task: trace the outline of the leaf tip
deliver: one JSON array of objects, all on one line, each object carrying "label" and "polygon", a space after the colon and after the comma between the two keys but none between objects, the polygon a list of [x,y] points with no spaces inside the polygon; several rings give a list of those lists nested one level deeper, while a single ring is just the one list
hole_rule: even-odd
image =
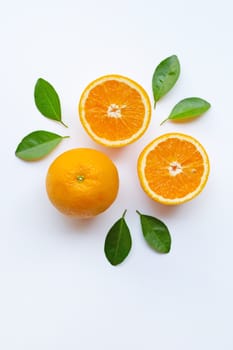
[{"label": "leaf tip", "polygon": [[179,56],[175,54],[170,57],[175,60],[176,60],[177,63],[180,69],[180,62],[178,57]]},{"label": "leaf tip", "polygon": [[15,151],[15,156],[18,158],[20,158],[18,154],[18,146],[17,149]]},{"label": "leaf tip", "polygon": [[171,250],[171,242],[170,244],[163,252],[163,254],[168,254]]},{"label": "leaf tip", "polygon": [[38,78],[35,84],[35,91],[39,84],[40,84],[44,82],[47,82],[42,78]]}]

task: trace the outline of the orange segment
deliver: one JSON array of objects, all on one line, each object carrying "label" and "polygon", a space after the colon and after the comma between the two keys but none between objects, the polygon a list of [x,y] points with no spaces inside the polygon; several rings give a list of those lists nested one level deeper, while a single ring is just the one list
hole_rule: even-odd
[{"label": "orange segment", "polygon": [[151,107],[148,95],[140,85],[128,78],[117,75],[109,75],[100,78],[89,84],[82,94],[79,105],[79,112],[81,122],[88,134],[97,142],[110,147],[120,147],[136,141],[146,130],[149,124],[151,113]]},{"label": "orange segment", "polygon": [[207,153],[201,144],[191,136],[177,133],[170,133],[159,137],[146,146],[140,155],[138,161],[138,174],[142,188],[153,199],[164,204],[178,204],[183,203],[193,198],[202,191],[208,178],[209,172],[209,161]]}]

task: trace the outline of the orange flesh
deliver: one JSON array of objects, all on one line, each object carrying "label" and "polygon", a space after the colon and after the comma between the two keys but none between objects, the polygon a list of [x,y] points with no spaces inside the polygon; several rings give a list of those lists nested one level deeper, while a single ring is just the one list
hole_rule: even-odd
[{"label": "orange flesh", "polygon": [[[123,140],[132,136],[142,127],[145,114],[145,108],[140,95],[137,91],[125,83],[112,80],[108,80],[99,85],[98,85],[91,90],[86,100],[84,110],[85,108],[85,117],[93,132],[98,136],[112,141],[119,140]],[[120,117],[113,117],[108,115],[109,106],[113,106],[111,111],[115,112],[114,105],[118,106]]]},{"label": "orange flesh", "polygon": [[[188,194],[196,190],[196,189],[200,184],[204,170],[203,159],[200,153],[194,145],[187,141],[174,138],[170,138],[158,144],[155,149],[148,154],[146,161],[145,172],[145,176],[152,191],[161,196],[168,199],[182,198]],[[178,168],[174,163],[175,162],[181,166],[181,172],[174,175],[170,175],[169,166],[174,171]]]}]

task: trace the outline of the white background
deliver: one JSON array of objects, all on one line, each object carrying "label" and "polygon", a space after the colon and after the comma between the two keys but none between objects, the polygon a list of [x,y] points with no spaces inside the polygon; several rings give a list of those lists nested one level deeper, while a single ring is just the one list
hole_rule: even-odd
[{"label": "white background", "polygon": [[[232,302],[233,288],[232,277],[233,253],[232,197],[233,91],[232,5],[230,0],[215,1],[211,0],[141,1],[134,0],[62,1],[5,1],[1,0],[0,29],[1,166],[0,296],[0,349],[5,350],[93,350],[145,349],[176,350],[233,350],[232,323]],[[146,89],[152,100],[151,79],[155,67],[163,58],[177,53],[181,64],[181,76],[173,90],[159,102],[147,133],[137,142],[121,150],[106,149],[94,143],[83,130],[78,119],[77,106],[81,92],[89,82],[101,75],[115,73],[128,76],[137,81]],[[206,188],[197,199],[178,207],[165,207],[150,200],[140,188],[136,172],[137,157],[146,144],[157,136],[170,131],[184,132],[196,137],[205,147],[210,156],[211,172]],[[74,147],[93,147],[107,153],[118,167],[121,182],[118,198],[109,210],[92,220],[82,221],[68,218],[58,213],[48,201],[44,183],[47,170],[53,159],[60,153]],[[27,163],[16,158],[14,154],[17,144],[28,133],[39,128],[70,136],[47,157],[39,162]],[[103,246],[107,231],[122,214],[128,208],[126,219],[133,237],[132,251],[123,264],[113,268],[104,257]],[[136,209],[159,218],[167,224],[172,236],[172,249],[168,255],[158,255],[148,247],[142,237]],[[68,129],[41,116],[34,104],[33,93],[35,82],[40,77],[50,81],[59,93],[62,104],[64,122],[70,125]],[[159,125],[178,101],[187,96],[199,96],[211,102],[212,109],[201,117],[188,123]]]}]

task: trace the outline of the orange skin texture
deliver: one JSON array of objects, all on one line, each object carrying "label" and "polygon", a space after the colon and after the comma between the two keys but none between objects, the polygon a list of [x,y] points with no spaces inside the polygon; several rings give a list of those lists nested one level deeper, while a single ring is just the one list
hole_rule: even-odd
[{"label": "orange skin texture", "polygon": [[117,169],[113,162],[103,153],[94,149],[84,148],[77,148],[65,152],[56,158],[49,167],[46,179],[46,188],[48,196],[52,204],[62,213],[66,215],[82,218],[87,218],[95,216],[106,210],[115,200],[118,192],[119,184],[119,178]]}]

